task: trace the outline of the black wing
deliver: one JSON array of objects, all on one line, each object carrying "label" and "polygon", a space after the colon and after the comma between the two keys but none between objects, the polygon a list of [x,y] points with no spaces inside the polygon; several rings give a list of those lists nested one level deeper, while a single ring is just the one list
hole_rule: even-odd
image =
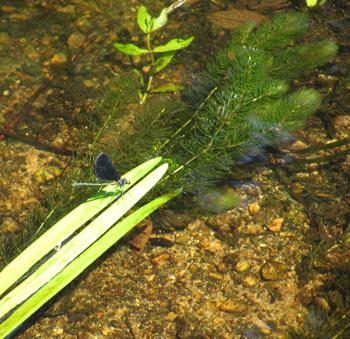
[{"label": "black wing", "polygon": [[99,179],[101,180],[114,181],[118,182],[121,177],[117,171],[113,166],[111,160],[107,154],[105,153],[100,153],[97,157],[93,167],[95,176]]}]

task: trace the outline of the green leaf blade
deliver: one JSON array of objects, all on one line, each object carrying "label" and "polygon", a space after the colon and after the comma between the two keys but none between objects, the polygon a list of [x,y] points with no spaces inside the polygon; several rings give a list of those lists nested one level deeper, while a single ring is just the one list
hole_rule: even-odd
[{"label": "green leaf blade", "polygon": [[146,49],[140,48],[137,46],[133,44],[126,44],[118,43],[114,43],[113,46],[121,52],[125,54],[132,55],[143,55],[148,53],[150,52]]},{"label": "green leaf blade", "polygon": [[75,260],[70,263],[65,269],[58,274],[31,297],[20,307],[8,318],[1,324],[0,333],[0,337],[4,337],[10,333],[44,304],[49,300],[74,279],[124,235],[141,221],[158,208],[179,194],[183,190],[179,190],[169,193],[158,198],[143,206],[112,228],[85,251]]},{"label": "green leaf blade", "polygon": [[[0,295],[4,293],[12,285],[36,263],[49,253],[56,245],[61,243],[70,236],[90,219],[111,203],[111,197],[106,195],[106,191],[115,192],[116,187],[109,185],[77,207],[59,221],[21,253],[8,265],[0,272]],[[128,188],[132,186],[142,177],[158,165],[162,158],[158,157],[150,160],[142,164],[122,176],[131,182]]]},{"label": "green leaf blade", "polygon": [[166,52],[173,51],[185,48],[189,46],[194,38],[194,36],[191,37],[185,40],[183,39],[176,39],[170,40],[167,44],[160,46],[155,47],[153,50],[154,53],[161,53]]},{"label": "green leaf blade", "polygon": [[150,32],[152,32],[164,26],[167,22],[168,17],[167,16],[167,8],[165,8],[161,11],[160,16],[154,19],[152,27]]},{"label": "green leaf blade", "polygon": [[152,74],[158,73],[160,71],[168,65],[172,60],[175,55],[176,52],[174,51],[170,52],[169,52],[164,55],[156,60],[155,64],[152,68],[151,70]]},{"label": "green leaf blade", "polygon": [[[10,317],[8,322],[7,320],[1,325],[0,334],[5,336],[39,308],[44,302],[48,300],[71,281],[88,266],[140,221],[160,206],[181,192],[177,191],[156,199],[150,203],[142,207],[133,214],[130,215],[121,222],[111,228],[110,227],[161,179],[167,170],[169,164],[163,164],[145,178],[120,199],[113,204],[81,232],[66,244],[41,266],[30,276],[0,301],[0,318],[12,310],[18,305],[24,302]],[[37,300],[38,294],[42,296]],[[73,271],[68,269],[74,267]],[[30,306],[27,307],[29,301]]]},{"label": "green leaf blade", "polygon": [[146,34],[150,32],[149,29],[149,24],[152,19],[152,17],[148,12],[145,6],[141,6],[138,11],[137,18],[137,22],[141,30]]}]

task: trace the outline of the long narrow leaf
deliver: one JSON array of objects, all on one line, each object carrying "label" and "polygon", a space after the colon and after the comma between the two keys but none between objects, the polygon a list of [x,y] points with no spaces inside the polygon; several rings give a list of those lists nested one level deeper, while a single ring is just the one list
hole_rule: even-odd
[{"label": "long narrow leaf", "polygon": [[119,223],[112,228],[68,266],[21,306],[7,319],[0,325],[0,337],[4,337],[10,333],[26,319],[48,301],[52,296],[56,294],[70,282],[74,279],[116,242],[137,224],[158,208],[181,192],[181,190],[178,190],[158,198],[142,207]]},{"label": "long narrow leaf", "polygon": [[168,166],[167,164],[164,164],[150,174],[134,187],[120,199],[113,204],[105,211],[93,221],[81,232],[72,239],[59,250],[24,281],[4,297],[0,302],[0,319],[11,310],[35,293],[68,265],[72,261],[100,237],[114,224],[135,204],[156,184],[166,171]]},{"label": "long narrow leaf", "polygon": [[181,49],[186,47],[189,46],[194,38],[194,36],[191,37],[185,40],[181,39],[174,39],[168,42],[167,44],[155,47],[153,50],[154,54],[155,53],[167,52]]},{"label": "long narrow leaf", "polygon": [[[9,265],[6,266],[0,274],[0,296],[9,288],[35,264],[45,256],[58,245],[70,236],[78,229],[113,201],[110,196],[103,199],[107,192],[113,193],[116,189],[115,185],[109,185],[80,205],[68,214],[52,227],[12,261]],[[125,174],[123,177],[130,181],[131,184],[127,186],[127,188],[132,186],[142,177],[155,167],[161,160],[161,156],[150,160],[146,162]]]}]

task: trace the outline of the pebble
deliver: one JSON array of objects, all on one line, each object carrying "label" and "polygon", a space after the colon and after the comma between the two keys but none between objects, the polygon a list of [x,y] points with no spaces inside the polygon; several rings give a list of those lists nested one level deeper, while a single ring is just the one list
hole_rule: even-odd
[{"label": "pebble", "polygon": [[306,148],[307,146],[306,144],[299,140],[295,142],[291,145],[290,149],[291,147],[291,150],[298,150]]},{"label": "pebble", "polygon": [[67,61],[67,58],[65,54],[63,53],[59,53],[55,54],[51,60],[51,64],[55,64],[64,63]]},{"label": "pebble", "polygon": [[85,36],[82,34],[77,32],[73,32],[69,37],[68,36],[67,43],[70,49],[77,49],[81,47],[84,44],[85,40]]},{"label": "pebble", "polygon": [[209,271],[208,276],[211,278],[215,280],[223,280],[224,276],[224,275],[220,273],[210,272]]},{"label": "pebble", "polygon": [[236,267],[236,271],[239,272],[243,272],[249,269],[250,267],[250,265],[248,261],[244,260],[241,260],[237,262]]},{"label": "pebble", "polygon": [[272,333],[271,330],[270,330],[266,328],[262,328],[261,331],[262,334],[266,335],[270,335]]},{"label": "pebble", "polygon": [[154,264],[158,265],[168,260],[169,259],[169,255],[168,253],[165,253],[161,254],[151,259],[151,262]]},{"label": "pebble", "polygon": [[274,261],[269,261],[262,265],[261,270],[261,275],[263,279],[268,280],[276,281],[279,280],[283,280],[287,277],[288,269],[286,265],[282,263]]},{"label": "pebble", "polygon": [[94,84],[96,83],[92,80],[86,79],[88,80],[84,80],[83,82],[86,87],[90,88],[94,88],[96,84]]},{"label": "pebble", "polygon": [[199,243],[199,247],[206,250],[213,252],[217,252],[222,251],[222,246],[220,242],[218,241],[214,241],[204,240]]},{"label": "pebble", "polygon": [[33,177],[36,183],[40,185],[41,184],[43,184],[48,181],[52,180],[62,174],[62,170],[55,166],[51,166],[47,168],[43,168],[34,173]]},{"label": "pebble", "polygon": [[50,36],[44,35],[41,40],[41,43],[45,46],[49,46],[51,42]]},{"label": "pebble", "polygon": [[34,50],[28,50],[26,53],[27,57],[33,61],[36,61],[40,59],[41,55],[40,53]]},{"label": "pebble", "polygon": [[242,281],[242,284],[246,287],[253,287],[257,285],[260,281],[260,277],[252,273],[251,273],[245,277]]},{"label": "pebble", "polygon": [[6,32],[0,32],[0,43],[7,43],[10,39],[9,34]]},{"label": "pebble", "polygon": [[61,13],[73,15],[75,15],[75,6],[73,5],[69,5],[65,6],[61,6],[57,7],[57,9],[56,10]]},{"label": "pebble", "polygon": [[247,310],[247,306],[246,305],[236,301],[231,300],[227,300],[229,301],[226,301],[222,304],[221,304],[219,308],[221,311],[225,311],[231,313],[239,313],[243,312]]},{"label": "pebble", "polygon": [[256,202],[249,204],[248,208],[249,212],[252,215],[250,216],[254,216],[260,212],[261,208],[257,202]]},{"label": "pebble", "polygon": [[330,312],[331,308],[329,304],[326,299],[322,297],[319,297],[315,299],[316,304],[321,308],[327,312]]},{"label": "pebble", "polygon": [[253,224],[252,225],[248,225],[246,226],[246,230],[251,234],[252,234],[256,235],[261,234],[265,232],[265,230],[261,225]]},{"label": "pebble", "polygon": [[284,218],[276,218],[278,219],[274,219],[271,224],[270,224],[266,226],[270,231],[275,232],[279,232],[281,230],[284,220]]},{"label": "pebble", "polygon": [[311,163],[310,165],[309,163],[308,170],[311,172],[318,170],[319,166],[318,163]]},{"label": "pebble", "polygon": [[13,219],[9,217],[5,217],[4,216],[3,221],[0,227],[0,234],[3,233],[14,233],[20,230],[20,227],[18,223]]}]

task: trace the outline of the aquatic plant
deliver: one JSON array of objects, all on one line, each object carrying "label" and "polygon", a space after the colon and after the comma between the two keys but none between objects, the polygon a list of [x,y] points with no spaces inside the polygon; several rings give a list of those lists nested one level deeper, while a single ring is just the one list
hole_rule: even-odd
[{"label": "aquatic plant", "polygon": [[328,0],[306,0],[306,3],[308,7],[313,7],[317,5],[321,6]]},{"label": "aquatic plant", "polygon": [[[126,163],[132,159],[161,155],[170,162],[172,172],[166,186],[182,186],[188,191],[199,193],[206,187],[231,171],[233,166],[251,161],[262,156],[267,148],[276,147],[290,138],[297,129],[302,128],[305,122],[321,105],[321,96],[315,89],[303,89],[293,92],[289,82],[306,70],[311,70],[329,61],[337,53],[337,45],[332,41],[316,41],[306,45],[297,44],[297,38],[308,30],[308,19],[306,14],[290,12],[279,14],[258,26],[252,21],[248,21],[237,27],[232,33],[232,38],[224,49],[218,51],[207,65],[205,70],[194,78],[192,86],[183,92],[180,99],[167,101],[143,107],[130,128],[119,133],[119,143],[123,146],[115,151],[129,156],[121,162]],[[117,86],[126,81],[121,77]],[[112,87],[112,91],[118,92],[117,87]]]},{"label": "aquatic plant", "polygon": [[154,158],[133,169],[123,176],[131,185],[127,185],[128,193],[124,194],[117,201],[113,193],[121,193],[120,186],[116,184],[107,186],[102,190],[77,207],[64,217],[28,247],[0,272],[0,278],[0,335],[1,339],[8,336],[12,331],[74,279],[116,242],[142,220],[159,207],[180,193],[180,190],[164,195],[141,207],[120,221],[123,216],[159,181],[166,171],[168,166],[164,164],[154,170],[162,158]]},{"label": "aquatic plant", "polygon": [[[136,56],[149,55],[151,59],[150,67],[147,85],[145,85],[144,76],[141,71],[134,69],[134,71],[138,76],[142,88],[138,90],[142,105],[146,99],[149,92],[154,92],[174,91],[180,88],[177,86],[165,86],[154,89],[151,89],[152,86],[153,76],[167,66],[172,60],[177,50],[185,48],[190,45],[194,37],[193,36],[185,40],[177,38],[171,40],[165,44],[154,47],[152,47],[151,34],[164,26],[167,22],[168,17],[167,13],[168,9],[166,8],[162,9],[159,17],[154,17],[149,14],[145,6],[141,6],[138,11],[137,20],[139,27],[146,36],[146,48],[140,48],[136,45],[131,43],[125,44],[115,42],[114,47],[123,53]],[[155,58],[155,54],[162,54],[158,59]]]}]

